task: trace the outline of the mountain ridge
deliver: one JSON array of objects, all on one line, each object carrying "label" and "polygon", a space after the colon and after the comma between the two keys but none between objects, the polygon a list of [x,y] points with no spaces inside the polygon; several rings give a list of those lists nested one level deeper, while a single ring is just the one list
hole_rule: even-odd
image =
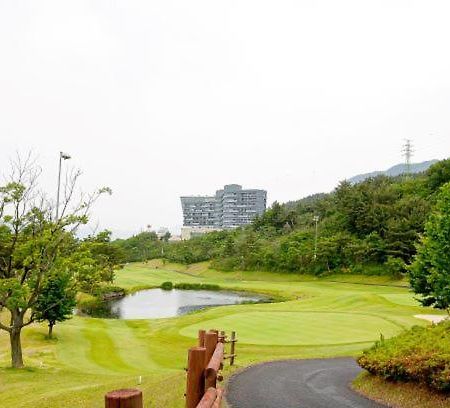
[{"label": "mountain ridge", "polygon": [[[397,164],[385,170],[379,170],[367,173],[360,174],[347,179],[347,181],[353,184],[357,184],[369,178],[375,177],[381,175],[392,177],[398,176],[407,172],[407,166],[404,162],[400,164]],[[410,173],[420,173],[426,171],[429,167],[439,161],[434,159],[418,163],[412,163],[410,166]]]}]

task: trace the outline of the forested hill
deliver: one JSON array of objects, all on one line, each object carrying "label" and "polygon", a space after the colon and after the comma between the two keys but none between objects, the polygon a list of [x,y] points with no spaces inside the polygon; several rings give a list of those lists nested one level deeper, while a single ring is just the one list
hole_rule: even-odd
[{"label": "forested hill", "polygon": [[403,163],[393,166],[386,170],[382,171],[376,171],[368,173],[357,175],[348,179],[349,182],[355,184],[364,181],[364,180],[382,175],[393,177],[399,176],[408,172],[408,171],[413,174],[425,172],[430,167],[438,161],[436,160],[432,160],[419,163],[412,163],[408,169],[406,164]]},{"label": "forested hill", "polygon": [[[320,194],[284,204],[275,203],[249,226],[235,230],[210,233],[188,241],[165,243],[154,240],[147,257],[160,257],[163,249],[164,257],[175,262],[189,263],[210,260],[214,267],[222,270],[247,269],[319,274],[331,271],[363,273],[380,273],[401,274],[415,253],[415,245],[434,204],[437,192],[442,185],[450,181],[450,158],[435,164],[424,173],[394,178],[383,176],[368,179],[360,183],[341,182],[332,193]],[[315,255],[315,216],[319,216],[318,227],[317,250]]]}]

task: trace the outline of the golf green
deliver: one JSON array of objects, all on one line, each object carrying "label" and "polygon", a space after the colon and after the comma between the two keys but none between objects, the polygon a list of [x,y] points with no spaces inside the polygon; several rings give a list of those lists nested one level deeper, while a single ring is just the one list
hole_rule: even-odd
[{"label": "golf green", "polygon": [[402,330],[399,326],[381,317],[368,314],[357,313],[331,312],[245,312],[227,315],[223,317],[205,321],[185,327],[180,330],[180,334],[187,337],[196,337],[199,329],[204,328],[215,328],[228,331],[233,330],[239,332],[239,342],[244,344],[267,345],[316,345],[339,344],[364,342],[377,340],[381,333],[388,338]]}]

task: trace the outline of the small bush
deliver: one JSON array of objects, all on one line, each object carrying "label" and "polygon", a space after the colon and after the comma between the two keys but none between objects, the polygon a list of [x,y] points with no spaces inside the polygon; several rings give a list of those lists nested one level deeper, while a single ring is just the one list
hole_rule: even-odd
[{"label": "small bush", "polygon": [[166,291],[172,290],[174,286],[172,282],[168,281],[164,282],[160,285],[160,287],[162,290],[168,290]]},{"label": "small bush", "polygon": [[187,290],[206,290],[217,291],[221,289],[219,285],[214,284],[194,283],[179,283],[174,285],[175,290],[176,289]]},{"label": "small bush", "polygon": [[96,297],[85,293],[80,293],[77,297],[77,311],[92,317],[105,318],[116,317],[111,314],[111,312],[108,301],[103,301],[100,297]]},{"label": "small bush", "polygon": [[371,373],[389,380],[400,381],[411,381],[426,384],[435,390],[450,392],[450,321],[446,321],[439,324],[426,327],[415,327],[397,336],[387,340],[382,339],[369,349],[365,351],[357,360],[359,365]]},{"label": "small bush", "polygon": [[99,286],[95,288],[92,294],[96,297],[103,298],[124,296],[125,294],[125,289],[122,288],[117,286],[109,285],[105,285],[107,286]]},{"label": "small bush", "polygon": [[229,272],[238,269],[240,265],[241,267],[242,261],[242,260],[237,257],[220,257],[222,258],[214,259],[212,260],[211,264],[211,268],[226,272]]},{"label": "small bush", "polygon": [[406,271],[406,269],[405,264],[403,260],[399,258],[391,256],[388,256],[388,257],[384,265],[385,265],[388,274],[394,278],[400,278]]}]

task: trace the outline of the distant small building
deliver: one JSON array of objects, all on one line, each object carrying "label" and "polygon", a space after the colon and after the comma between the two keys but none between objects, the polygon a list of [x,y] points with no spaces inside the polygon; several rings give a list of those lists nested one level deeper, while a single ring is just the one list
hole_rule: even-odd
[{"label": "distant small building", "polygon": [[183,213],[183,228],[186,228],[184,235],[182,229],[182,239],[190,239],[184,237],[198,235],[212,230],[230,229],[249,224],[258,215],[263,214],[266,208],[267,194],[266,190],[254,189],[242,189],[242,186],[235,184],[225,185],[222,190],[217,190],[215,196],[182,196],[181,201]]},{"label": "distant small building", "polygon": [[171,235],[171,237],[169,239],[170,242],[178,241],[182,240],[182,239],[181,235]]},{"label": "distant small building", "polygon": [[221,229],[222,228],[217,228],[210,226],[185,226],[181,228],[181,239],[184,240],[188,240],[194,237],[196,237],[204,234],[207,233],[215,231],[220,231]]},{"label": "distant small building", "polygon": [[168,232],[169,234],[169,229],[165,227],[162,227],[157,230],[159,231],[156,231],[156,234],[159,239],[163,238]]}]

